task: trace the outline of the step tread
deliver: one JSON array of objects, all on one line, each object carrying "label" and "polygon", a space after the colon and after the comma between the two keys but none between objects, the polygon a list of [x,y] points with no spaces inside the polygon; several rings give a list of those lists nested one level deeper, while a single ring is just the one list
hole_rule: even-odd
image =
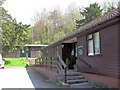
[{"label": "step tread", "polygon": [[83,82],[83,83],[71,84],[70,87],[75,88],[93,88],[93,84],[92,86],[91,84],[87,82]]},{"label": "step tread", "polygon": [[83,73],[77,72],[67,72],[68,77],[70,75],[81,75]]},{"label": "step tread", "polygon": [[83,76],[67,76],[68,81],[69,80],[74,79],[83,79],[85,77]]},{"label": "step tread", "polygon": [[88,80],[86,79],[78,79],[74,80],[67,80],[67,83],[71,84],[76,83],[88,82]]}]

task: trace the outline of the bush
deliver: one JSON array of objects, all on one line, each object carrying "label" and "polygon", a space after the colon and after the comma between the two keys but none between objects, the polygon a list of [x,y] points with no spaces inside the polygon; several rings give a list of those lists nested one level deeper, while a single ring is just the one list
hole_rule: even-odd
[{"label": "bush", "polygon": [[42,58],[36,58],[39,60],[40,64],[44,63],[43,62]]},{"label": "bush", "polygon": [[73,66],[74,68],[78,67],[78,60],[76,60],[76,64]]},{"label": "bush", "polygon": [[68,58],[66,58],[66,65],[69,66],[70,62]]},{"label": "bush", "polygon": [[96,82],[94,81],[93,85],[101,88],[109,88],[106,86],[108,85],[102,82]]},{"label": "bush", "polygon": [[29,65],[27,63],[25,67],[28,67]]},{"label": "bush", "polygon": [[43,62],[42,57],[40,60],[40,64],[44,63]]}]

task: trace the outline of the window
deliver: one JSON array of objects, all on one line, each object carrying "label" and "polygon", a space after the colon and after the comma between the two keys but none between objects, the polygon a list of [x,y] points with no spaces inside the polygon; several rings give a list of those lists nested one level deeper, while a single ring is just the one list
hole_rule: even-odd
[{"label": "window", "polygon": [[100,43],[99,32],[95,32],[97,33],[90,34],[87,36],[88,48],[88,54],[89,56],[98,55],[100,54]]}]

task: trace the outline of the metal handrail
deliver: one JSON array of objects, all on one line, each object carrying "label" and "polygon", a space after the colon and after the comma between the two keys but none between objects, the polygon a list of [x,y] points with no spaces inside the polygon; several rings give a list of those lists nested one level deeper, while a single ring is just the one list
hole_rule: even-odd
[{"label": "metal handrail", "polygon": [[57,54],[58,58],[64,67],[65,69],[67,66],[59,55],[58,56]]},{"label": "metal handrail", "polygon": [[[67,66],[59,55],[57,55],[58,57],[58,66],[57,66],[60,71],[61,68],[61,70],[64,75],[64,80],[66,84],[67,82],[67,69],[68,67]],[[61,64],[60,66],[59,60],[61,63],[62,65]],[[63,65],[64,66],[64,70],[62,66]],[[60,68],[59,69],[59,67],[60,67]]]}]

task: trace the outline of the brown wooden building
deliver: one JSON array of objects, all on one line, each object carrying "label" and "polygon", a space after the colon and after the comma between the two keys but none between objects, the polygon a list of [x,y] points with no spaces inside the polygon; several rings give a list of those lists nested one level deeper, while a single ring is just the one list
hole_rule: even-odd
[{"label": "brown wooden building", "polygon": [[119,29],[118,26],[120,26],[120,13],[119,9],[116,9],[111,12],[95,20],[94,20],[87,24],[81,27],[65,36],[42,49],[43,55],[43,57],[47,57],[49,58],[53,57],[53,58],[57,57],[57,54],[61,56],[64,61],[65,62],[66,62],[66,58],[68,58],[70,62],[69,69],[73,69],[73,66],[76,62],[77,59],[79,62],[78,71],[81,72],[85,73],[89,73],[106,76],[117,78],[118,78],[118,33]]},{"label": "brown wooden building", "polygon": [[[26,53],[28,56],[28,57],[33,58],[40,57],[40,52],[39,52],[42,48],[47,46],[48,45],[44,45],[36,44],[38,45],[32,44],[28,44],[27,46],[26,44],[24,50],[20,49],[19,46],[17,46],[15,47],[19,50],[16,52],[11,52],[6,55],[2,56],[5,58],[17,58],[26,57]],[[9,47],[8,46],[8,48],[9,48]],[[4,54],[4,51],[3,52]]]}]

